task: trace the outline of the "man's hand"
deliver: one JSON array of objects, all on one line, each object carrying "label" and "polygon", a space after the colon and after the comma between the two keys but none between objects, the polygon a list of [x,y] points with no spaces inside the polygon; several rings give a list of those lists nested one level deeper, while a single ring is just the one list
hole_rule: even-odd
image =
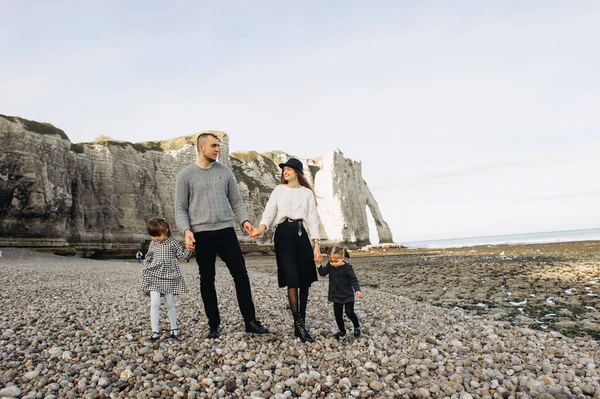
[{"label": "man's hand", "polygon": [[363,297],[361,296],[363,296],[361,291],[356,291],[355,294],[356,298],[360,298],[359,299]]},{"label": "man's hand", "polygon": [[263,225],[260,225],[257,229],[256,227],[251,235],[250,235],[253,240],[256,240],[259,236],[263,234],[266,229],[266,227],[263,223]]},{"label": "man's hand", "polygon": [[255,231],[255,227],[248,221],[246,221],[243,223],[243,227],[247,234],[251,237],[252,237]]},{"label": "man's hand", "polygon": [[195,247],[195,239],[193,233],[188,229],[189,230],[185,230],[184,235],[186,249],[193,251]]}]

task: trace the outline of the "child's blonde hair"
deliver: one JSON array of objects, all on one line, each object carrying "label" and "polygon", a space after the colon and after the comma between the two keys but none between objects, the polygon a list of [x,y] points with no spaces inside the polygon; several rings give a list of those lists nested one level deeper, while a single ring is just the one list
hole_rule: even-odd
[{"label": "child's blonde hair", "polygon": [[328,257],[330,257],[334,255],[343,256],[346,258],[350,258],[349,250],[345,247],[337,246],[338,245],[334,245],[326,248],[326,253]]},{"label": "child's blonde hair", "polygon": [[147,222],[147,226],[148,234],[153,237],[159,237],[164,234],[168,237],[172,236],[171,235],[170,227],[166,219],[167,218],[152,218]]}]

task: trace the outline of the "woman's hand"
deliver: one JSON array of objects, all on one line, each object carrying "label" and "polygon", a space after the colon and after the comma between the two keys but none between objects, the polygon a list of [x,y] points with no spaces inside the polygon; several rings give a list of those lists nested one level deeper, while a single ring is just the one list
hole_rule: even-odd
[{"label": "woman's hand", "polygon": [[322,262],[322,257],[320,249],[320,245],[316,242],[314,248],[314,260],[317,264],[321,264]]},{"label": "woman's hand", "polygon": [[255,240],[261,235],[265,232],[266,228],[267,227],[263,224],[261,224],[258,228],[254,228],[254,229],[251,235],[250,234],[251,239]]},{"label": "woman's hand", "polygon": [[363,297],[361,296],[363,296],[361,291],[356,291],[355,294],[356,298],[360,298],[359,299]]}]

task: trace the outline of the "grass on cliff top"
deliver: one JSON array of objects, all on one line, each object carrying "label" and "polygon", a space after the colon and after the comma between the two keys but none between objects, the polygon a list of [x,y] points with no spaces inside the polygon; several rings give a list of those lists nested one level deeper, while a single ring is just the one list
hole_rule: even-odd
[{"label": "grass on cliff top", "polygon": [[[135,143],[117,140],[111,138],[107,136],[101,136],[93,142],[89,143],[71,143],[71,151],[78,153],[83,153],[86,147],[97,145],[118,146],[122,148],[129,146],[140,152],[153,151],[161,151],[178,150],[187,144],[196,145],[196,140],[199,133],[190,135],[177,137],[173,139],[158,141],[150,141]],[[42,123],[18,117],[4,115],[0,114],[0,118],[4,118],[14,123],[20,124],[28,131],[40,134],[51,135],[59,135],[62,139],[70,140],[64,131],[55,127],[48,123]],[[225,132],[213,130],[207,130],[200,133],[213,133],[223,141],[227,135]]]},{"label": "grass on cliff top", "polygon": [[[270,160],[277,165],[292,157],[299,158],[289,154],[282,151],[271,151],[260,153],[260,154],[255,151],[251,150],[252,151],[240,151],[231,153],[230,156],[241,161],[246,162],[256,160],[261,160],[261,158],[265,158]],[[317,164],[323,157],[318,157],[316,158],[307,158]]]},{"label": "grass on cliff top", "polygon": [[231,157],[243,162],[256,161],[264,161],[264,159],[272,161],[273,163],[277,163],[281,161],[281,159],[290,157],[290,155],[281,151],[274,151],[259,153],[253,150],[248,151],[241,151],[230,153]]},{"label": "grass on cliff top", "polygon": [[62,139],[70,140],[66,134],[63,130],[59,129],[48,123],[42,123],[25,119],[24,118],[2,115],[0,113],[0,116],[14,123],[22,124],[26,130],[36,133],[46,135],[59,135]]},{"label": "grass on cliff top", "polygon": [[[139,152],[156,151],[164,152],[172,150],[178,150],[188,144],[196,146],[197,133],[192,135],[182,136],[173,139],[160,141],[150,141],[135,143],[124,141],[115,140],[106,136],[102,136],[93,142],[89,143],[79,143],[71,145],[71,150],[77,153],[83,153],[86,147],[90,147],[98,145],[111,146],[117,146],[123,148],[131,147]],[[214,133],[222,139],[226,136],[226,132],[210,131]]]}]

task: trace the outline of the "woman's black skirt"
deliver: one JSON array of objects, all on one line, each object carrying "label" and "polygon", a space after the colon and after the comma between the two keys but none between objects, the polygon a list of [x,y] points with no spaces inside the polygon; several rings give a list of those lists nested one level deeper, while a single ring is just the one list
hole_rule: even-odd
[{"label": "woman's black skirt", "polygon": [[274,236],[274,241],[278,274],[278,282],[280,287],[297,288],[310,286],[312,282],[317,281],[317,274],[312,245],[311,244],[306,231],[303,226],[300,228],[301,235],[299,235],[299,221],[289,222],[287,219],[277,226]]}]

